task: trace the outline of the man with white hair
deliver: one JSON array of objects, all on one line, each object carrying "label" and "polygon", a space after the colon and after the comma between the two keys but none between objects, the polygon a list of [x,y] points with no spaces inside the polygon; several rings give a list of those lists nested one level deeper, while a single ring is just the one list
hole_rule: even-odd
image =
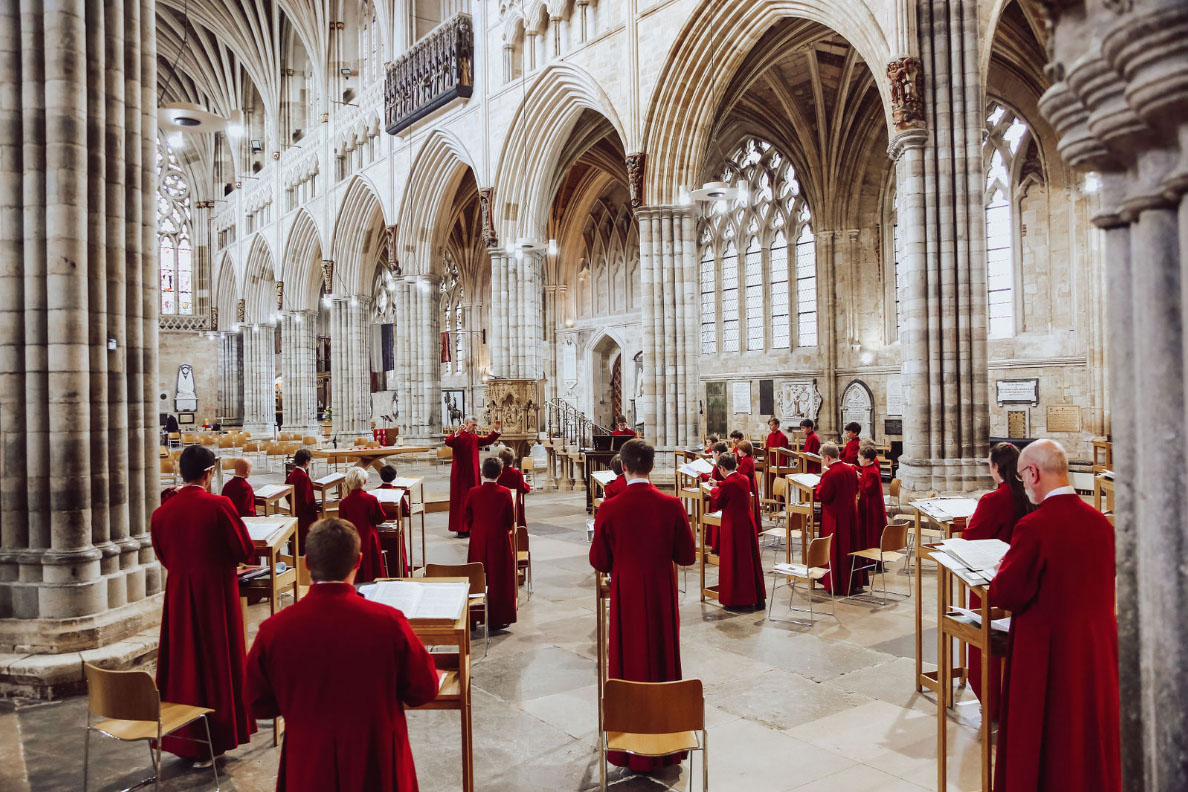
[{"label": "man with white hair", "polygon": [[479,437],[476,433],[478,420],[473,416],[468,416],[465,422],[444,440],[445,444],[453,450],[450,484],[449,529],[460,537],[469,535],[464,509],[466,496],[471,488],[479,484],[479,448],[493,443],[500,435],[500,421],[493,421],[493,431],[484,437]]},{"label": "man with white hair", "polygon": [[993,605],[1012,611],[995,770],[994,790],[1121,790],[1117,626],[1115,614],[1114,528],[1102,514],[1083,501],[1069,484],[1068,463],[1063,447],[1051,440],[1038,440],[1025,447],[1016,464],[1028,498],[1039,508],[1017,521],[1009,548],[989,589]]}]

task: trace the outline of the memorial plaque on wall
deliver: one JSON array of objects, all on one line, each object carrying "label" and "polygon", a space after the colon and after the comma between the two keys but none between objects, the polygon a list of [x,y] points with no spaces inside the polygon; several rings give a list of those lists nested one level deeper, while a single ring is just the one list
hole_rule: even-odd
[{"label": "memorial plaque on wall", "polygon": [[902,375],[899,374],[887,375],[886,382],[886,416],[902,416],[903,412],[903,388]]},{"label": "memorial plaque on wall", "polygon": [[1081,432],[1081,408],[1076,405],[1052,405],[1047,407],[1046,426],[1046,431],[1050,433],[1055,432]]},{"label": "memorial plaque on wall", "polygon": [[863,382],[856,380],[850,383],[843,392],[841,403],[841,415],[842,427],[852,422],[858,423],[861,428],[859,436],[863,438],[873,438],[873,399],[870,390]]},{"label": "memorial plaque on wall", "polygon": [[902,435],[902,418],[897,418],[895,419],[886,419],[884,422],[884,435]]},{"label": "memorial plaque on wall", "polygon": [[737,381],[731,383],[731,402],[732,412],[736,414],[750,414],[751,410],[751,385],[750,381]]},{"label": "memorial plaque on wall", "polygon": [[1008,404],[1029,404],[1033,406],[1038,406],[1038,378],[1030,378],[1026,379],[1005,379],[996,381],[996,400],[999,405]]},{"label": "memorial plaque on wall", "polygon": [[1019,409],[1017,410],[1007,410],[1007,438],[1020,439],[1029,437],[1029,411],[1025,409]]}]

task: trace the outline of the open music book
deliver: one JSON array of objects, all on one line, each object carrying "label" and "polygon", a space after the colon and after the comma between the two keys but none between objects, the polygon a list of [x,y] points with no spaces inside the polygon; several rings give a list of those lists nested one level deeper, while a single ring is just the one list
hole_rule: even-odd
[{"label": "open music book", "polygon": [[378,581],[365,595],[369,600],[388,605],[402,611],[408,620],[449,624],[458,619],[467,607],[469,584],[464,582],[424,582],[407,580]]},{"label": "open music book", "polygon": [[402,489],[411,489],[415,487],[423,481],[423,478],[415,477],[396,477],[391,483],[394,487]]},{"label": "open music book", "polygon": [[590,477],[599,483],[603,487],[607,486],[610,482],[614,481],[618,477],[613,471],[609,470],[603,470],[595,471],[590,474]]},{"label": "open music book", "polygon": [[705,459],[699,458],[688,463],[679,468],[678,472],[685,475],[695,477],[705,474],[711,474],[714,468],[712,464]]},{"label": "open music book", "polygon": [[292,488],[289,485],[272,484],[274,485],[266,485],[258,489],[254,490],[254,496],[258,498],[269,498],[288,491]]},{"label": "open music book", "polygon": [[970,540],[958,537],[945,540],[938,544],[948,555],[955,557],[970,569],[978,571],[993,569],[1002,559],[1010,548],[1009,544],[998,539]]},{"label": "open music book", "polygon": [[331,486],[345,480],[345,474],[337,472],[335,472],[321,478],[313,480],[313,484],[323,487]]},{"label": "open music book", "polygon": [[254,541],[266,541],[275,533],[286,525],[293,518],[289,516],[282,516],[278,517],[269,517],[243,518],[250,537]]},{"label": "open music book", "polygon": [[382,503],[399,503],[405,494],[406,490],[397,488],[392,489],[377,489],[368,491]]},{"label": "open music book", "polygon": [[809,473],[803,473],[799,474],[791,474],[786,478],[806,488],[815,488],[820,482],[820,475]]}]

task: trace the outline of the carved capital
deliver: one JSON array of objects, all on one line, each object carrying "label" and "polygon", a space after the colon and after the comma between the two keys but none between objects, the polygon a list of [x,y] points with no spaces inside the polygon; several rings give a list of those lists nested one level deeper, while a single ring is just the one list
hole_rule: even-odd
[{"label": "carved capital", "polygon": [[890,89],[893,119],[896,129],[903,130],[923,127],[925,122],[923,101],[921,91],[921,67],[918,59],[911,57],[901,57],[887,63],[886,74],[890,82]]},{"label": "carved capital", "polygon": [[275,287],[277,310],[280,311],[284,309],[284,283],[282,279],[275,282]]},{"label": "carved capital", "polygon": [[482,224],[482,241],[486,248],[498,247],[499,243],[495,229],[492,205],[493,197],[493,188],[480,188],[479,196]]},{"label": "carved capital", "polygon": [[388,262],[388,266],[398,274],[400,273],[400,268],[397,251],[398,224],[394,223],[385,229],[385,238]]},{"label": "carved capital", "polygon": [[219,316],[219,311],[217,306],[211,306],[211,330],[216,332],[219,328],[218,322]]},{"label": "carved capital", "polygon": [[631,206],[633,210],[637,210],[644,204],[644,180],[646,160],[646,153],[641,152],[627,155],[626,162],[629,184]]},{"label": "carved capital", "polygon": [[246,310],[246,304],[244,299],[238,299],[236,306],[236,320],[239,324],[243,324],[245,322]]}]

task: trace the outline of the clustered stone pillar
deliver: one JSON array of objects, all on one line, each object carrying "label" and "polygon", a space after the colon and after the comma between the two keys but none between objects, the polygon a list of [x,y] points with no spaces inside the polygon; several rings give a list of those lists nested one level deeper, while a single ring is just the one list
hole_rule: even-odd
[{"label": "clustered stone pillar", "polygon": [[508,255],[499,249],[492,249],[490,253],[492,265],[492,300],[491,313],[494,339],[488,339],[492,347],[492,375],[509,379],[539,379],[542,375],[542,300],[543,290],[541,257],[535,253],[527,252],[517,255]]},{"label": "clustered stone pillar", "polygon": [[698,263],[696,225],[691,209],[684,207],[645,207],[638,210],[643,324],[642,329],[645,420],[645,435],[658,447],[687,447],[700,442],[699,390],[698,364],[699,336]]},{"label": "clustered stone pillar", "polygon": [[244,401],[244,430],[258,436],[270,436],[274,433],[276,417],[275,402],[275,327],[269,324],[242,325]]},{"label": "clustered stone pillar", "polygon": [[[923,197],[923,225],[906,233],[924,241],[922,258],[918,246],[901,270],[909,280],[905,327],[908,338],[904,351],[905,395],[904,420],[905,452],[900,461],[899,476],[908,490],[962,491],[988,487],[985,463],[990,435],[987,372],[987,311],[982,148],[984,109],[978,57],[978,4],[973,0],[920,0],[918,17],[924,120],[930,132],[922,150],[922,180],[898,186],[897,195]],[[899,220],[900,234],[905,232],[905,221]],[[918,212],[910,215],[918,223]]]},{"label": "clustered stone pillar", "polygon": [[1048,4],[1053,30],[1048,71],[1054,82],[1039,105],[1060,136],[1060,153],[1072,167],[1103,172],[1102,209],[1093,222],[1105,230],[1114,469],[1116,482],[1117,574],[1123,782],[1127,790],[1171,789],[1182,785],[1188,771],[1188,678],[1188,594],[1184,563],[1188,542],[1188,469],[1150,452],[1150,446],[1180,450],[1188,440],[1188,343],[1184,340],[1188,307],[1188,45],[1188,7],[1173,0],[1136,0],[1130,13],[1120,14],[1103,2],[1060,13],[1060,4]]},{"label": "clustered stone pillar", "polygon": [[331,372],[332,395],[331,400],[333,433],[341,442],[355,436],[368,436],[371,429],[371,396],[368,315],[370,300],[362,297],[335,297],[332,302],[330,320],[330,334],[332,339]]},{"label": "clustered stone pillar", "polygon": [[316,356],[315,343],[317,311],[290,311],[281,315],[282,354],[281,358],[283,423],[285,431],[312,434],[317,430],[316,377]]},{"label": "clustered stone pillar", "polygon": [[0,652],[61,652],[92,648],[146,628],[157,617],[161,575],[147,535],[149,514],[159,502],[156,398],[158,286],[155,192],[156,66],[154,2],[131,0],[127,4],[69,3],[19,10],[16,2],[0,5],[0,291]]},{"label": "clustered stone pillar", "polygon": [[402,433],[413,438],[440,438],[441,422],[440,414],[441,358],[439,327],[439,279],[433,276],[407,276],[397,283],[396,299],[397,315],[396,352]]},{"label": "clustered stone pillar", "polygon": [[243,349],[242,338],[239,332],[231,332],[221,331],[219,335],[218,366],[219,379],[218,384],[218,417],[223,424],[241,424],[244,416],[244,390],[242,374],[243,366]]}]

